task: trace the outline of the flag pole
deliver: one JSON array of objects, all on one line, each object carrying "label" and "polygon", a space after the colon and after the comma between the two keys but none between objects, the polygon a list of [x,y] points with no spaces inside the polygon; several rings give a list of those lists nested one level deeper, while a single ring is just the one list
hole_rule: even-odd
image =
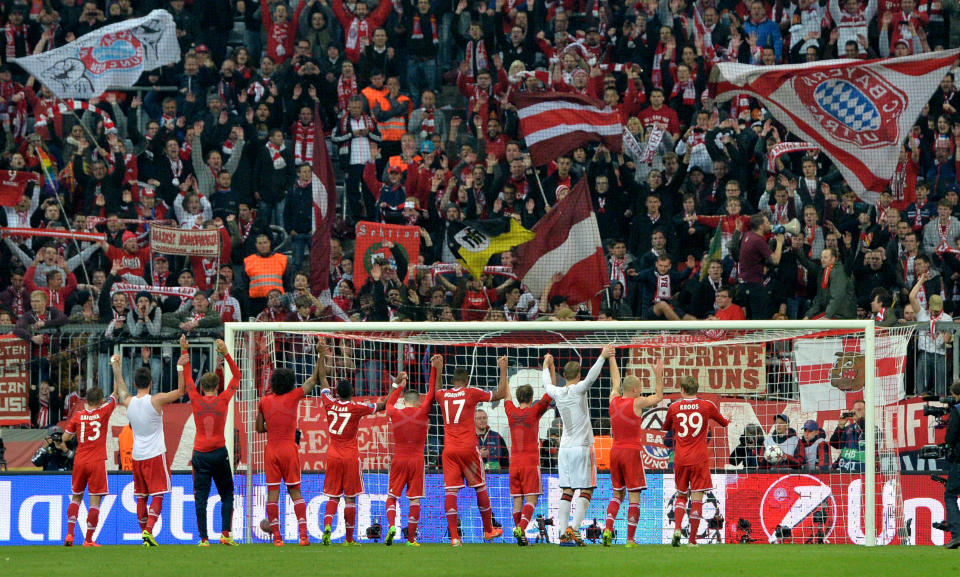
[{"label": "flag pole", "polygon": [[[535,177],[544,205],[545,212],[550,208],[547,202],[540,177],[538,172],[537,167],[534,167],[531,162],[531,170]],[[530,158],[529,152],[524,155],[528,158]]]}]

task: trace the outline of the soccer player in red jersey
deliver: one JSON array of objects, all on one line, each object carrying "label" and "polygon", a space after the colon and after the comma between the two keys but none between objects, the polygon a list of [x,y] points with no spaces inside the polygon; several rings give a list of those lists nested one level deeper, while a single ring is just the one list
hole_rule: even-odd
[{"label": "soccer player in red jersey", "polygon": [[286,368],[277,368],[270,377],[270,393],[259,401],[255,431],[268,434],[264,457],[266,484],[268,489],[266,511],[275,546],[283,546],[279,520],[279,499],[280,485],[284,484],[293,503],[299,530],[299,542],[301,546],[309,546],[306,519],[306,505],[300,492],[301,468],[296,437],[299,404],[313,389],[318,382],[326,385],[325,344],[322,340],[318,343],[318,355],[313,374],[301,387],[295,387],[295,372]]},{"label": "soccer player in red jersey", "polygon": [[611,380],[611,390],[609,400],[609,413],[613,442],[610,453],[610,465],[611,485],[613,494],[607,509],[606,525],[602,535],[602,545],[609,547],[612,541],[614,524],[625,493],[628,497],[627,533],[626,548],[636,547],[635,535],[640,513],[640,503],[641,493],[646,487],[643,463],[643,446],[641,417],[644,409],[654,406],[663,399],[663,385],[662,378],[664,363],[662,358],[658,360],[653,369],[655,380],[655,394],[645,397],[641,396],[641,381],[635,376],[631,375],[623,379],[621,389],[621,377],[614,354],[609,360]]},{"label": "soccer player in red jersey", "polygon": [[185,365],[183,373],[196,427],[196,434],[191,462],[193,473],[196,517],[200,536],[199,546],[209,546],[207,527],[207,505],[212,479],[215,483],[221,500],[222,531],[219,541],[222,545],[234,546],[238,544],[231,537],[234,487],[233,476],[224,435],[226,418],[230,402],[240,385],[240,371],[223,341],[218,339],[216,343],[217,353],[224,357],[231,370],[231,379],[224,391],[218,394],[220,379],[215,372],[208,372],[200,377],[198,390],[194,383],[189,362]]},{"label": "soccer player in red jersey", "polygon": [[353,386],[349,381],[344,380],[336,385],[336,398],[326,386],[321,392],[321,401],[327,418],[329,439],[323,492],[328,498],[324,520],[322,543],[329,546],[332,529],[332,523],[337,511],[341,496],[345,501],[343,519],[345,526],[345,546],[355,545],[354,532],[356,521],[356,497],[364,491],[360,458],[357,438],[360,419],[385,408],[385,400],[376,404],[356,402],[352,400],[354,391]]},{"label": "soccer player in red jersey", "polygon": [[94,387],[87,391],[85,402],[75,410],[65,428],[63,440],[68,441],[76,436],[77,443],[72,474],[72,495],[68,510],[67,534],[64,542],[66,546],[73,546],[75,525],[85,489],[89,492],[90,505],[87,517],[87,529],[83,546],[88,547],[100,547],[93,539],[98,524],[100,504],[103,496],[108,493],[108,484],[106,468],[106,435],[110,417],[117,405],[119,380],[114,380],[114,393],[104,401],[103,392],[100,388]]},{"label": "soccer player in red jersey", "polygon": [[437,402],[441,406],[444,422],[444,446],[442,456],[442,463],[446,496],[444,504],[452,546],[457,547],[462,545],[458,530],[457,493],[465,484],[476,490],[477,503],[482,519],[484,540],[490,541],[502,534],[502,529],[493,527],[490,500],[485,484],[484,469],[477,445],[474,420],[476,406],[480,403],[500,400],[508,397],[509,383],[507,374],[508,360],[504,355],[498,359],[500,374],[499,386],[493,393],[469,386],[469,375],[465,368],[455,368],[451,381],[453,387],[436,392]]},{"label": "soccer player in red jersey", "polygon": [[[388,496],[386,502],[386,511],[389,527],[385,539],[385,545],[391,545],[396,535],[397,503],[405,487],[409,506],[407,546],[419,546],[416,539],[420,515],[420,500],[424,495],[424,452],[429,423],[429,415],[435,394],[437,376],[444,366],[441,355],[434,355],[431,359],[431,368],[428,391],[423,398],[414,390],[404,389],[408,376],[401,372],[397,377],[397,383],[386,400],[386,410],[394,443],[394,452],[390,466]],[[402,393],[404,407],[398,408],[396,404]]]},{"label": "soccer player in red jersey", "polygon": [[675,529],[672,541],[674,547],[680,546],[681,534],[681,525],[686,508],[688,497],[691,501],[690,512],[690,544],[695,545],[701,517],[704,492],[712,489],[712,480],[710,474],[710,458],[707,442],[709,421],[712,420],[724,428],[730,423],[720,413],[716,405],[709,401],[697,398],[698,384],[696,378],[687,376],[679,380],[682,398],[669,406],[662,430],[673,432],[674,441],[674,468],[676,489],[677,493],[674,506],[675,518]]},{"label": "soccer player in red jersey", "polygon": [[511,456],[509,473],[510,493],[513,499],[514,535],[520,547],[528,544],[525,531],[534,513],[542,487],[539,463],[539,421],[551,405],[551,398],[547,393],[533,403],[533,388],[529,385],[520,385],[515,392],[517,403],[515,404],[508,398],[505,403],[505,409],[511,436]]}]

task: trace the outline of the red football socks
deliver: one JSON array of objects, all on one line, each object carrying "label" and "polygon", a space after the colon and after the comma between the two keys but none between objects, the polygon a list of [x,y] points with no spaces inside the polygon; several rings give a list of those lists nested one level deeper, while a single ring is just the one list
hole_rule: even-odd
[{"label": "red football socks", "polygon": [[74,532],[76,522],[79,512],[79,503],[75,503],[71,501],[68,507],[68,514],[67,535],[72,535]]},{"label": "red football socks", "polygon": [[162,511],[163,501],[163,495],[155,495],[152,499],[149,509],[148,517],[145,530],[152,533],[154,526]]},{"label": "red football socks", "polygon": [[346,502],[344,509],[344,516],[346,536],[346,542],[354,542],[354,530],[356,522],[356,503]]},{"label": "red football socks", "polygon": [[521,530],[526,530],[527,527],[533,516],[535,508],[532,503],[525,503],[521,512],[521,517],[520,526]]},{"label": "red football socks", "polygon": [[411,542],[415,542],[416,538],[420,515],[420,505],[418,501],[417,503],[410,503],[409,512],[407,533],[408,541]]},{"label": "red football socks", "polygon": [[448,528],[451,540],[459,538],[457,518],[458,514],[457,509],[457,494],[446,493],[444,501],[444,507],[448,524]]},{"label": "red football socks", "polygon": [[[99,507],[91,507],[88,512],[87,521],[87,529],[85,539],[87,541],[93,541],[93,536],[97,527],[99,519]],[[73,528],[71,525],[69,528],[72,533]]]},{"label": "red football socks", "polygon": [[622,501],[614,496],[608,504],[605,529],[612,531],[614,527],[614,523],[618,515],[619,509]]},{"label": "red football socks", "polygon": [[387,497],[385,504],[386,512],[386,516],[388,524],[388,527],[392,527],[396,525],[396,518],[397,512],[396,508],[397,504],[397,500],[393,497]]},{"label": "red football socks", "polygon": [[492,513],[489,495],[485,486],[476,489],[478,509],[481,515],[484,533],[489,533],[493,531],[492,520]]},{"label": "red football socks", "polygon": [[628,506],[627,527],[627,539],[630,543],[634,541],[636,530],[640,515],[640,507],[639,503],[634,503],[630,502]]}]

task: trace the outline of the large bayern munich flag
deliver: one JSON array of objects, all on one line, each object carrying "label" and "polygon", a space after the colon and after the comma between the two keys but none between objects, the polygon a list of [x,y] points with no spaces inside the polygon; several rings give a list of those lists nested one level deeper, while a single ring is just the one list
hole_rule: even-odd
[{"label": "large bayern munich flag", "polygon": [[617,112],[587,96],[571,93],[547,92],[518,94],[514,98],[525,143],[529,148],[533,165],[540,166],[587,143],[600,142],[613,152],[621,152],[623,128]]},{"label": "large bayern munich flag", "polygon": [[59,48],[38,54],[12,60],[49,88],[57,97],[86,99],[99,96],[111,87],[128,87],[133,85],[142,73],[180,60],[180,51],[173,17],[165,10],[155,10],[146,16],[105,26]]},{"label": "large bayern munich flag", "polygon": [[866,202],[875,203],[879,194],[888,184],[896,168],[901,144],[940,82],[955,63],[960,50],[953,50],[882,60],[835,60],[821,63],[763,67],[732,63],[721,63],[716,66],[713,79],[716,83],[717,100],[727,100],[739,94],[748,94],[759,99],[775,118],[801,139],[817,145],[835,162],[851,188]]},{"label": "large bayern munich flag", "polygon": [[573,187],[567,197],[556,204],[533,228],[534,239],[515,248],[514,272],[533,294],[540,295],[556,273],[563,277],[551,287],[551,295],[563,295],[571,306],[587,301],[603,290],[609,277],[597,224],[585,178],[581,178]]}]

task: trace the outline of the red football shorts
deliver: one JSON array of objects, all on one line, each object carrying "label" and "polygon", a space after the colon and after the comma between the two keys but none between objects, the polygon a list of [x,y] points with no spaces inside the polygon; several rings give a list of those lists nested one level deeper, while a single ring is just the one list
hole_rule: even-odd
[{"label": "red football shorts", "polygon": [[510,495],[515,497],[526,495],[541,495],[542,489],[540,470],[538,466],[518,466],[510,465],[509,480]]},{"label": "red football shorts", "polygon": [[349,458],[345,459],[328,457],[326,467],[323,493],[330,497],[354,497],[364,492],[360,458]]},{"label": "red football shorts", "polygon": [[108,494],[108,484],[105,460],[97,460],[95,461],[75,461],[72,473],[72,492],[76,495],[82,495],[87,488],[90,495],[104,495]]},{"label": "red football shorts", "polygon": [[697,464],[699,465],[675,465],[675,483],[677,492],[699,492],[711,490],[713,489],[712,479],[710,474],[709,467],[705,465]]},{"label": "red football shorts", "polygon": [[465,480],[467,486],[473,488],[485,484],[483,463],[478,450],[474,449],[470,452],[460,452],[444,451],[442,455],[442,464],[445,489],[452,489],[462,488]]},{"label": "red football shorts", "polygon": [[622,448],[613,447],[609,453],[611,486],[615,490],[639,491],[646,488],[645,475],[642,462],[643,450],[634,448]]},{"label": "red football shorts", "polygon": [[401,496],[405,486],[408,499],[424,497],[424,460],[422,456],[420,458],[393,460],[390,467],[388,495],[397,498]]},{"label": "red football shorts", "polygon": [[275,446],[267,445],[265,452],[265,474],[267,486],[275,488],[283,482],[287,487],[300,485],[301,481],[301,466],[299,456],[299,450],[296,444],[289,442]]},{"label": "red football shorts", "polygon": [[170,492],[170,470],[166,460],[166,453],[144,460],[133,460],[134,496],[158,495]]}]

